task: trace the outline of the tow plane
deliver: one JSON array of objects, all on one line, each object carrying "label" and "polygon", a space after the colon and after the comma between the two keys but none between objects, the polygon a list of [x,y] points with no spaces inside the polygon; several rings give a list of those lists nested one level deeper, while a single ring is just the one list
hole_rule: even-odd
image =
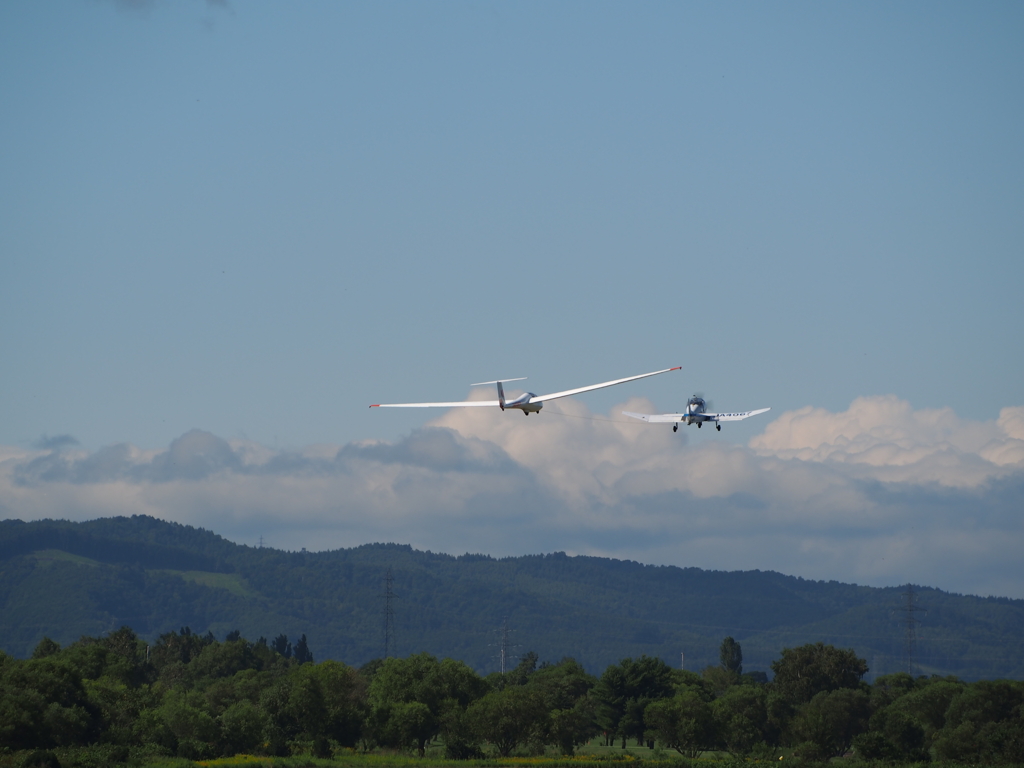
[{"label": "tow plane", "polygon": [[503,411],[511,409],[520,410],[526,415],[541,412],[544,402],[583,393],[681,369],[681,366],[647,373],[544,395],[527,392],[513,399],[506,399],[503,384],[515,381],[523,381],[527,377],[511,378],[474,384],[470,386],[479,386],[496,384],[498,400],[479,400],[448,402],[374,404],[369,407],[412,408],[443,407],[498,407]]},{"label": "tow plane", "polygon": [[623,412],[624,415],[652,423],[673,423],[673,432],[678,431],[679,423],[694,424],[699,428],[706,422],[714,422],[717,431],[721,431],[721,421],[739,421],[771,410],[769,407],[745,412],[721,413],[708,413],[705,398],[695,395],[688,400],[685,412],[669,414],[644,414],[629,412]]}]

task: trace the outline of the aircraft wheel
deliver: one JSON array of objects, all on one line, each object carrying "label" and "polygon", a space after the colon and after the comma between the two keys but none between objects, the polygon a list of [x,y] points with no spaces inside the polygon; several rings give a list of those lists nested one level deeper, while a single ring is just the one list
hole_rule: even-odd
[{"label": "aircraft wheel", "polygon": [[698,422],[697,425],[699,429],[701,428],[702,424],[702,422]]},{"label": "aircraft wheel", "polygon": [[678,430],[678,424],[674,424],[673,427],[673,432],[677,432]]},{"label": "aircraft wheel", "polygon": [[717,431],[721,432],[721,426],[719,423],[716,427]]}]

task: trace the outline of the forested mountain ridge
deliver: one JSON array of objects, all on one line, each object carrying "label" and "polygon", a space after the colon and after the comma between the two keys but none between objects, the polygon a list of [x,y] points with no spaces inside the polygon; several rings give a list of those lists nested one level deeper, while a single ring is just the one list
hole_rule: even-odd
[{"label": "forested mountain ridge", "polygon": [[[422,651],[463,660],[482,673],[495,670],[499,627],[507,620],[514,654],[532,650],[550,661],[571,655],[595,672],[625,657],[658,656],[677,667],[684,652],[686,668],[697,669],[716,663],[720,639],[728,635],[742,641],[746,670],[766,670],[783,648],[819,641],[852,648],[869,663],[871,677],[899,670],[903,643],[902,587],[882,589],[801,579],[772,572],[722,572],[555,554],[496,559],[481,555],[454,556],[417,551],[406,545],[374,544],[320,553],[290,552],[234,544],[211,532],[142,516],[79,522],[0,520],[0,649],[25,658],[45,635],[63,644],[85,635],[99,635],[129,624],[144,639],[184,626],[220,637],[237,628],[247,637],[305,634],[316,657],[359,665],[382,654],[384,573],[390,568],[393,576],[394,643],[391,651],[403,655]],[[915,661],[917,673],[955,674],[965,678],[1024,678],[1024,601],[956,595],[922,587],[914,589],[920,608]]]}]

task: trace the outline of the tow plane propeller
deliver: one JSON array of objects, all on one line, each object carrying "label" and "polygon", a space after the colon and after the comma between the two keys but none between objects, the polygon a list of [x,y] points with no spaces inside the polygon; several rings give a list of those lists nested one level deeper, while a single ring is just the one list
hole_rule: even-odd
[{"label": "tow plane propeller", "polygon": [[481,400],[450,402],[382,404],[374,404],[369,407],[421,408],[430,407],[499,407],[503,411],[510,409],[520,410],[526,415],[540,412],[544,402],[616,385],[680,369],[681,366],[647,373],[544,395],[538,395],[527,392],[511,400],[506,399],[503,387],[504,383],[525,380],[525,377],[482,382],[470,386],[478,386],[496,384],[498,400]]},{"label": "tow plane propeller", "polygon": [[682,413],[664,414],[644,414],[629,412],[623,412],[624,415],[652,423],[673,423],[673,432],[677,431],[680,422],[687,424],[696,424],[699,429],[704,422],[714,422],[717,431],[721,431],[721,421],[739,421],[771,410],[769,407],[745,412],[725,413],[708,413],[706,401],[702,397],[695,395],[688,400],[686,411]]}]

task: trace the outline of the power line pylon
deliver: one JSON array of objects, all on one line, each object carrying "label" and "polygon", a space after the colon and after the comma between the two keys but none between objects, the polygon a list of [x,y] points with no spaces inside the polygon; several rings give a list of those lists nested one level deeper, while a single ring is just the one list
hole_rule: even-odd
[{"label": "power line pylon", "polygon": [[385,578],[384,607],[384,647],[383,658],[389,658],[394,644],[394,613],[392,603],[393,599],[397,597],[393,591],[393,578],[391,568],[388,567]]},{"label": "power line pylon", "polygon": [[500,664],[500,671],[503,677],[507,673],[509,664],[512,659],[517,658],[511,654],[513,646],[510,642],[510,633],[514,630],[510,630],[508,626],[507,617],[504,617],[501,628],[497,630],[500,634],[498,644],[499,652],[497,656]]},{"label": "power line pylon", "polygon": [[921,623],[913,614],[925,611],[916,602],[916,595],[913,589],[913,585],[908,583],[905,590],[902,594],[902,603],[896,610],[903,614],[901,621],[904,627],[902,665],[905,671],[912,676],[914,675],[914,657],[916,650],[916,626]]}]

